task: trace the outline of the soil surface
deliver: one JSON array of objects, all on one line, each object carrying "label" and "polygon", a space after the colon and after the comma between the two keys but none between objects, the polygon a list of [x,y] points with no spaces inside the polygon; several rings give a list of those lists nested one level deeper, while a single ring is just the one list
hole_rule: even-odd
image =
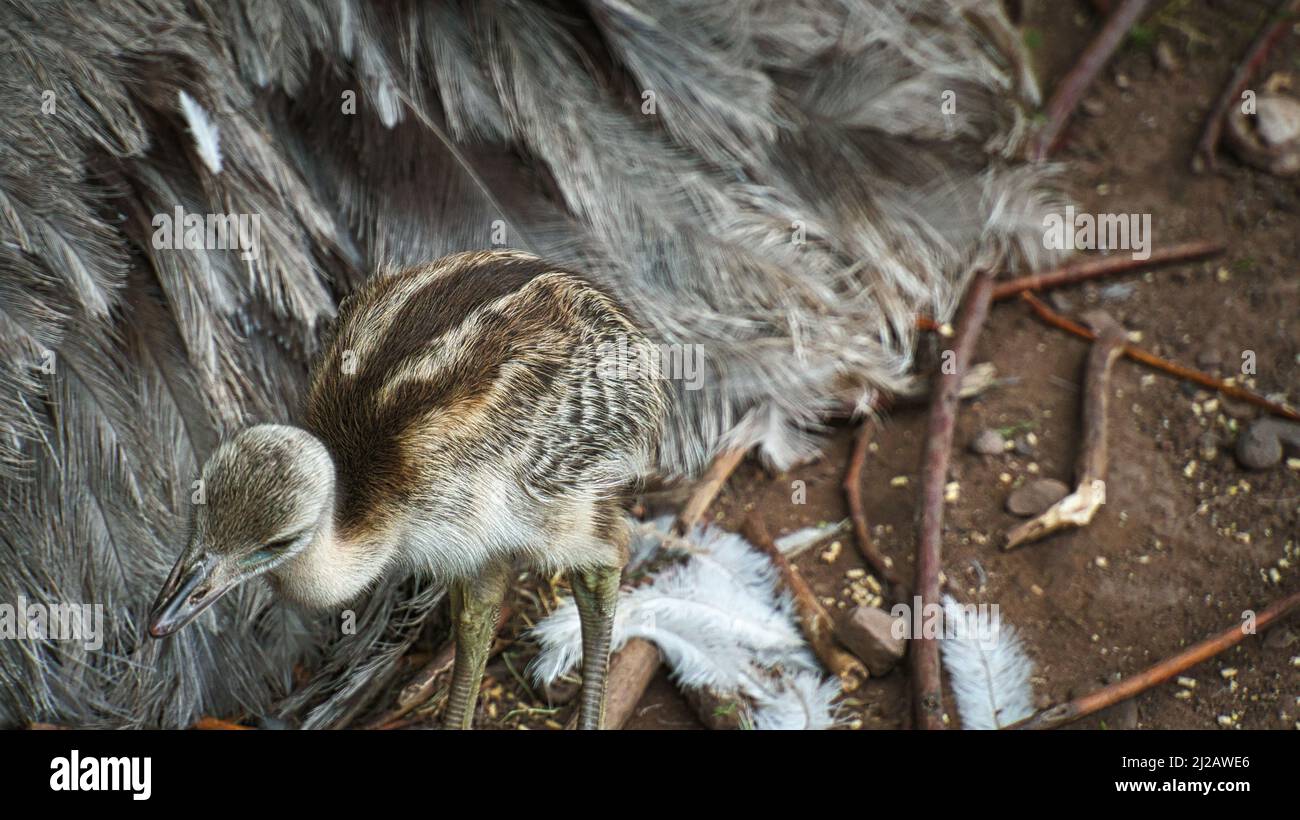
[{"label": "soil surface", "polygon": [[[949,480],[959,484],[959,496],[946,507],[943,552],[944,573],[970,603],[997,603],[1003,622],[1017,628],[1035,665],[1033,684],[1039,707],[1059,703],[1142,669],[1234,624],[1300,585],[1300,464],[1246,472],[1233,460],[1233,441],[1257,412],[1124,359],[1116,364],[1111,390],[1109,501],[1090,526],[1007,553],[999,547],[1007,531],[1021,520],[1005,511],[1011,489],[1042,476],[1072,482],[1079,433],[1080,383],[1089,344],[1041,323],[1015,300],[994,306],[974,359],[993,363],[1005,383],[961,407]],[[1192,174],[1191,156],[1208,111],[1273,4],[1255,1],[1198,3],[1173,1],[1136,31],[1086,97],[1059,157],[1067,162],[1066,185],[1082,212],[1151,214],[1155,247],[1201,238],[1224,240],[1228,253],[1209,261],[1128,274],[1058,290],[1050,298],[1058,311],[1075,318],[1100,307],[1140,336],[1140,346],[1296,404],[1300,391],[1300,186],[1246,167],[1222,147],[1217,174]],[[1295,618],[1184,674],[1189,681],[1168,683],[1076,725],[1085,728],[1300,728],[1300,621]],[[744,463],[711,510],[713,520],[730,527],[757,510],[774,536],[847,516],[840,486],[855,432],[848,425],[831,431],[822,459],[774,476],[752,462]],[[927,413],[921,408],[896,410],[876,424],[864,474],[863,499],[877,545],[910,581],[916,540],[918,469]],[[573,686],[548,693],[527,688],[521,675],[535,648],[518,641],[490,665],[480,726],[557,729],[569,718]],[[1053,88],[1100,26],[1088,3],[1024,2],[1023,27],[1045,90]],[[836,615],[847,613],[862,594],[848,574],[862,567],[850,533],[801,553],[795,564]],[[906,676],[901,668],[864,684],[846,700],[846,726],[860,729],[905,728],[911,723]],[[641,699],[628,728],[700,728],[696,714],[661,670]],[[502,636],[515,639],[554,598],[558,583],[529,578]],[[1300,36],[1288,37],[1254,81],[1300,92]],[[999,456],[974,455],[967,447],[978,432],[992,428],[1003,433],[1014,448]],[[934,361],[945,340],[932,334],[923,341],[922,361]],[[793,481],[806,482],[806,504],[792,503]],[[959,724],[950,691],[944,701],[954,726]],[[413,726],[435,718],[428,709]],[[1255,374],[1240,372],[1253,358]]]}]

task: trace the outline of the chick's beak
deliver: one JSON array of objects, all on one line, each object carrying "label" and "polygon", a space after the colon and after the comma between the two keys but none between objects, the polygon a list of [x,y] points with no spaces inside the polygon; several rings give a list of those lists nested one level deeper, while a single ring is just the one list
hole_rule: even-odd
[{"label": "chick's beak", "polygon": [[236,582],[224,577],[219,560],[212,555],[201,553],[192,556],[188,552],[176,564],[154,603],[149,620],[148,633],[155,638],[162,638],[175,632],[190,622],[232,588]]}]

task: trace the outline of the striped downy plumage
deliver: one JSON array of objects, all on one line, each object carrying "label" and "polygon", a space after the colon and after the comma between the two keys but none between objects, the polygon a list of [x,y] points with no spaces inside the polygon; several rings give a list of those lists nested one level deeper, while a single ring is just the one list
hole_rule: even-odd
[{"label": "striped downy plumage", "polygon": [[[0,604],[101,606],[102,647],[60,638],[0,640],[0,725],[39,720],[82,726],[186,726],[201,714],[281,716],[305,727],[342,726],[373,702],[441,593],[441,580],[396,568],[349,603],[356,630],[340,630],[337,610],[324,617],[276,603],[266,583],[241,584],[166,642],[145,638],[151,602],[181,552],[200,491],[201,467],[225,447],[284,432],[263,422],[310,429],[307,372],[339,304],[376,270],[419,270],[452,252],[521,250],[578,273],[632,316],[650,344],[700,349],[698,382],[662,380],[668,404],[653,465],[663,474],[690,475],[721,443],[756,446],[777,465],[807,456],[823,412],[890,387],[910,366],[915,313],[947,317],[972,271],[1037,265],[1043,211],[1055,204],[1047,170],[1015,162],[1036,93],[1014,30],[990,0],[618,0],[548,1],[174,0],[12,0],[0,5],[0,437]],[[251,249],[168,227],[213,215],[257,216]],[[455,292],[444,315],[464,316],[476,294]],[[421,399],[418,378],[392,393]],[[499,514],[528,509],[480,497]]]},{"label": "striped downy plumage", "polygon": [[259,423],[219,446],[202,469],[203,503],[195,505],[192,536],[156,603],[149,631],[162,638],[186,625],[237,585],[263,575],[286,600],[320,609],[342,607],[400,565],[450,585],[457,652],[447,715],[450,726],[469,729],[507,578],[519,563],[548,572],[569,570],[582,618],[584,658],[580,727],[598,728],[603,717],[604,683],[617,590],[629,535],[621,508],[629,489],[650,472],[667,406],[648,340],[611,297],[574,274],[556,269],[534,257],[514,251],[458,253],[428,265],[376,275],[342,304],[334,336],[314,368],[301,427]]}]

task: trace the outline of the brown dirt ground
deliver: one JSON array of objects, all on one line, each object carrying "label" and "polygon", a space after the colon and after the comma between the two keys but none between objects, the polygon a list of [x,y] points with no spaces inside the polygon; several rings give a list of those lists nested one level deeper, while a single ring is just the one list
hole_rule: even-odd
[{"label": "brown dirt ground", "polygon": [[[1243,609],[1259,609],[1300,584],[1300,472],[1283,466],[1259,474],[1241,471],[1230,454],[1235,431],[1252,413],[1126,360],[1116,366],[1111,407],[1110,501],[1090,527],[1006,554],[997,545],[1016,520],[1003,507],[1011,487],[1040,475],[1070,482],[1077,443],[1079,386],[1087,344],[1037,322],[1020,303],[995,305],[978,347],[976,361],[993,361],[1000,375],[1017,380],[962,406],[950,479],[960,483],[960,500],[947,506],[943,550],[944,574],[965,589],[968,602],[998,603],[1004,621],[1018,628],[1036,665],[1034,688],[1041,707],[1135,672],[1237,622]],[[1270,2],[1172,2],[1125,47],[1090,91],[1090,112],[1078,114],[1061,158],[1070,162],[1067,185],[1083,211],[1151,213],[1157,245],[1200,238],[1226,239],[1230,250],[1218,259],[1067,288],[1052,298],[1071,317],[1101,306],[1141,336],[1142,346],[1176,361],[1231,377],[1248,349],[1255,352],[1259,371],[1245,382],[1260,392],[1300,400],[1300,191],[1295,183],[1250,170],[1223,154],[1218,175],[1192,175],[1189,158],[1211,103],[1253,37]],[[1093,728],[1215,728],[1228,715],[1236,728],[1300,728],[1300,623],[1295,620],[1191,670],[1195,690],[1168,683],[1078,725]],[[774,535],[846,517],[840,484],[851,446],[852,429],[835,429],[822,459],[777,476],[745,463],[713,508],[714,521],[734,525],[757,509]],[[924,410],[900,410],[880,422],[865,469],[864,498],[878,546],[910,579],[916,535],[917,471],[926,421]],[[1086,3],[1026,2],[1023,23],[1045,90],[1054,86],[1098,27]],[[527,691],[501,658],[490,665],[480,726],[558,728],[571,710],[561,699]],[[910,723],[905,673],[900,669],[865,684],[847,703],[853,728],[903,728]],[[862,566],[849,536],[832,563],[822,559],[827,543],[802,553],[796,565],[838,614],[853,607],[847,572]],[[639,704],[628,728],[699,728],[694,713],[661,670]],[[976,456],[965,445],[984,427],[1037,436],[1033,455]],[[1258,80],[1274,75],[1300,77],[1300,36],[1278,47]],[[511,667],[519,673],[535,651],[521,642],[506,652]],[[1178,57],[1179,68],[1160,67],[1155,49],[1162,41]],[[807,503],[791,503],[791,481],[806,481]],[[505,634],[517,637],[527,622],[515,616]],[[1201,454],[1208,437],[1219,443],[1213,459]],[[549,583],[525,585],[549,599]],[[932,358],[942,340],[924,340]],[[525,613],[536,608],[521,598],[516,603]]]}]

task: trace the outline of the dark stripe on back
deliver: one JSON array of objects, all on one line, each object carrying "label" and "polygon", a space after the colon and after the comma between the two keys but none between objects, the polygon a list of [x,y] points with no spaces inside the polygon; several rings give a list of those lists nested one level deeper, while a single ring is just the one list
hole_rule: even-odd
[{"label": "dark stripe on back", "polygon": [[[345,529],[363,525],[382,501],[402,502],[412,486],[418,483],[420,465],[408,463],[399,441],[410,425],[434,409],[473,401],[494,383],[520,337],[535,334],[543,324],[558,322],[561,307],[549,291],[521,306],[510,316],[486,317],[481,331],[469,339],[462,362],[432,380],[407,382],[396,389],[392,400],[380,408],[376,395],[410,358],[435,349],[443,336],[459,327],[471,313],[525,287],[539,276],[560,270],[539,260],[477,255],[460,261],[409,296],[388,324],[383,337],[374,341],[353,375],[339,372],[314,373],[313,399],[308,406],[304,424],[321,438],[331,452],[338,470],[339,522]],[[370,282],[377,294],[358,293],[359,303],[340,320],[349,324],[373,315],[376,307],[399,292],[403,274]],[[366,328],[339,327],[335,339],[365,337]],[[548,382],[553,375],[533,362],[535,375]]]}]

